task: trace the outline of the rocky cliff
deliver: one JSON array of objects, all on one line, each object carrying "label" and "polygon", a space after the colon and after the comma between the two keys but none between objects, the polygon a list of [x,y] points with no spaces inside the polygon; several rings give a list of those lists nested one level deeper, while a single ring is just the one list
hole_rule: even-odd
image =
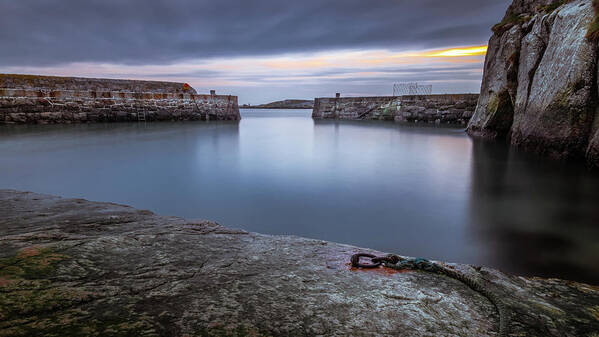
[{"label": "rocky cliff", "polygon": [[469,134],[491,139],[506,138],[514,145],[559,159],[586,158],[592,166],[599,167],[599,114],[597,110],[598,93],[597,78],[597,63],[598,53],[596,33],[598,20],[597,16],[599,0],[515,0],[500,23],[494,26],[485,63],[481,93],[475,113],[469,124],[468,130]]}]

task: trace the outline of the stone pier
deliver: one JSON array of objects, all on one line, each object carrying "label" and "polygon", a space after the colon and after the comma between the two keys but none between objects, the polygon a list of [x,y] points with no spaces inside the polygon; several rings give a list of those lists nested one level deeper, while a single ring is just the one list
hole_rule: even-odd
[{"label": "stone pier", "polygon": [[240,120],[237,96],[218,95],[213,91],[208,95],[197,94],[195,90],[184,83],[123,80],[75,78],[25,75],[0,75],[0,124],[38,124],[61,123],[146,121],[183,120]]},{"label": "stone pier", "polygon": [[478,94],[417,95],[399,96],[361,97],[341,97],[338,93],[335,98],[316,98],[312,117],[319,119],[379,120],[388,120],[402,122],[419,122],[445,124],[455,124],[466,125],[476,109]]}]

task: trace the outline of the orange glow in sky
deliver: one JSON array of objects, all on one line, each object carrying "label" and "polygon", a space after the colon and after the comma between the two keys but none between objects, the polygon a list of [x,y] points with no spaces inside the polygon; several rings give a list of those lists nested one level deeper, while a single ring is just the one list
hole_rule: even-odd
[{"label": "orange glow in sky", "polygon": [[487,52],[488,46],[479,46],[460,48],[456,48],[434,51],[423,55],[433,57],[455,57],[472,56],[485,55]]},{"label": "orange glow in sky", "polygon": [[[448,58],[456,58],[455,62],[465,63],[480,62],[480,60],[469,58],[475,56],[484,56],[489,48],[485,45],[483,46],[477,46],[459,47],[447,49],[398,53],[385,50],[350,51],[328,52],[317,55],[299,55],[288,57],[275,57],[269,59],[262,64],[268,68],[292,70],[342,67],[351,67],[368,65],[373,67],[380,66],[417,64],[429,61],[434,62],[442,61],[453,62]],[[447,58],[447,60],[438,60],[441,59]]]}]

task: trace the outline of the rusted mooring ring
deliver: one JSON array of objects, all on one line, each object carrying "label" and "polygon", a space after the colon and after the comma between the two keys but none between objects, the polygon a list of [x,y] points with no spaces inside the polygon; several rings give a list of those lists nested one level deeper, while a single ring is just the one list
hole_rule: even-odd
[{"label": "rusted mooring ring", "polygon": [[378,261],[373,261],[373,263],[365,264],[359,262],[362,257],[366,258],[370,258],[371,260],[377,258],[375,255],[363,253],[359,253],[352,256],[351,261],[352,266],[356,268],[360,268],[369,269],[377,268],[382,265],[382,262]]}]

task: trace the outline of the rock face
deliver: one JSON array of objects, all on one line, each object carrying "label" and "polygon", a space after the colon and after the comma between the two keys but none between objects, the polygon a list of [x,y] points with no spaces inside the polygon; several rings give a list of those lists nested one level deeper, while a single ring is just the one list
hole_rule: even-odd
[{"label": "rock face", "polygon": [[591,165],[599,166],[597,129],[599,121],[597,110],[598,93],[597,84],[597,43],[585,37],[589,28],[594,19],[595,11],[591,0],[561,1],[518,0],[511,5],[503,21],[494,28],[494,33],[489,42],[489,50],[486,58],[481,93],[476,111],[467,129],[471,135],[494,139],[508,137],[514,145],[556,158],[586,158]]},{"label": "rock face", "polygon": [[477,94],[450,94],[448,95],[417,95],[370,97],[317,98],[314,103],[313,118],[324,119],[375,120],[393,120],[399,122],[418,122],[452,124],[466,124],[472,116],[475,109],[478,96]]},{"label": "rock face", "polygon": [[[357,251],[379,253],[338,244],[287,236],[269,236],[228,229],[208,221],[188,221],[179,218],[159,216],[125,206],[0,189],[0,336],[79,336],[100,335],[123,336],[373,336],[497,336],[498,319],[496,310],[485,298],[454,279],[425,272],[399,272],[382,269],[368,271],[354,270],[348,266],[349,257]],[[596,336],[599,332],[599,288],[573,282],[509,276],[495,270],[464,265],[447,265],[478,280],[502,297],[508,308],[510,333],[515,336]]]}]

